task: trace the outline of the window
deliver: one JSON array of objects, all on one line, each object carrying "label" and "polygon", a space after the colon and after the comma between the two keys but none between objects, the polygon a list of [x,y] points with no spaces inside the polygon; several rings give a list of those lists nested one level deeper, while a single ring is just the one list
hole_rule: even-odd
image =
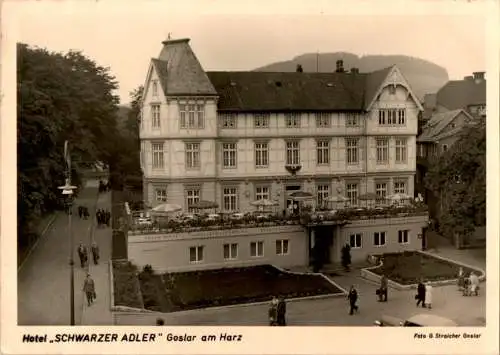
[{"label": "window", "polygon": [[268,114],[256,114],[254,117],[254,124],[255,128],[268,128],[269,126],[270,119],[270,115]]},{"label": "window", "polygon": [[396,92],[396,87],[394,85],[390,85],[389,87],[389,91],[390,95],[394,95]]},{"label": "window", "polygon": [[270,198],[269,187],[257,186],[255,189],[255,199],[258,200],[269,200]]},{"label": "window", "polygon": [[191,188],[187,190],[186,191],[186,196],[188,211],[192,212],[193,210],[192,206],[200,202],[200,189],[196,188]]},{"label": "window", "polygon": [[351,127],[359,126],[359,115],[356,113],[347,113],[346,116],[346,126]]},{"label": "window", "polygon": [[290,141],[286,142],[286,164],[289,165],[299,165],[300,163],[300,145],[298,141]]},{"label": "window", "polygon": [[152,95],[153,97],[157,97],[158,95],[158,82],[157,80],[153,80],[152,83]]},{"label": "window", "polygon": [[255,164],[257,168],[259,168],[268,167],[269,161],[269,154],[268,143],[255,143]]},{"label": "window", "polygon": [[443,144],[442,149],[443,152],[446,152],[448,149],[448,145],[447,144]]},{"label": "window", "polygon": [[152,118],[152,127],[155,128],[160,128],[160,105],[156,105],[156,104],[151,106]]},{"label": "window", "polygon": [[288,113],[290,114],[285,114],[285,119],[286,127],[289,128],[295,128],[300,127],[300,114],[294,113]]},{"label": "window", "polygon": [[402,181],[397,181],[395,182],[394,183],[394,193],[397,194],[406,194],[406,182]]},{"label": "window", "polygon": [[362,235],[359,233],[355,233],[357,234],[351,234],[349,238],[349,244],[351,248],[361,248],[362,246]]},{"label": "window", "polygon": [[388,152],[389,148],[389,140],[386,138],[376,139],[376,150],[377,164],[387,164],[389,160]]},{"label": "window", "polygon": [[276,240],[276,255],[287,255],[289,252],[289,240]]},{"label": "window", "polygon": [[330,127],[331,125],[331,115],[328,113],[317,113],[315,114],[316,118],[316,127],[321,128]]},{"label": "window", "polygon": [[317,141],[317,164],[320,165],[325,165],[329,164],[329,149],[330,151],[329,141]]},{"label": "window", "polygon": [[376,183],[376,195],[381,198],[385,198],[387,195],[387,183],[386,183],[380,182],[382,183]]},{"label": "window", "polygon": [[354,183],[348,183],[346,187],[346,191],[347,197],[348,198],[351,205],[357,205],[358,199],[358,184]]},{"label": "window", "polygon": [[237,194],[237,188],[233,187],[231,188],[224,188],[223,191],[223,206],[225,211],[236,211],[237,209],[237,201],[238,203]]},{"label": "window", "polygon": [[384,246],[386,243],[386,233],[384,232],[375,232],[374,235],[374,245],[377,246]]},{"label": "window", "polygon": [[156,201],[161,202],[166,202],[167,200],[167,190],[165,189],[156,189]]},{"label": "window", "polygon": [[196,169],[200,167],[200,143],[186,143],[186,168],[191,169]]},{"label": "window", "polygon": [[382,109],[380,110],[379,111],[379,125],[405,125],[406,123],[406,110],[404,109]]},{"label": "window", "polygon": [[320,206],[324,206],[326,203],[329,196],[330,186],[326,184],[322,184],[317,186],[317,205]]},{"label": "window", "polygon": [[359,139],[355,138],[346,138],[345,142],[346,146],[346,150],[347,164],[354,165],[359,163],[359,158],[358,149]]},{"label": "window", "polygon": [[223,168],[234,168],[236,167],[237,159],[237,144],[235,143],[224,143],[222,144],[223,154]]},{"label": "window", "polygon": [[152,150],[153,160],[152,165],[153,163],[153,169],[163,169],[164,165],[164,155],[163,148],[164,144],[162,143],[152,143]]},{"label": "window", "polygon": [[407,159],[407,140],[405,139],[396,139],[396,163],[406,163]]},{"label": "window", "polygon": [[250,256],[253,257],[263,257],[264,255],[264,245],[263,241],[259,241],[257,242],[251,242],[250,245]]},{"label": "window", "polygon": [[398,112],[398,124],[401,125],[405,125],[406,114],[406,110],[404,109],[399,109]]},{"label": "window", "polygon": [[399,230],[398,233],[398,243],[403,244],[408,244],[409,242],[409,231],[407,230]]},{"label": "window", "polygon": [[204,122],[205,108],[203,104],[180,104],[179,107],[180,127],[184,129],[188,128],[201,129],[204,127]]},{"label": "window", "polygon": [[236,243],[233,243],[229,244],[224,244],[223,247],[223,255],[225,260],[232,260],[237,259],[238,255],[238,244]]},{"label": "window", "polygon": [[222,114],[220,114],[220,118],[221,126],[223,129],[235,129],[237,126],[237,116],[236,114],[224,113]]},{"label": "window", "polygon": [[202,262],[204,257],[204,247],[202,246],[195,246],[189,248],[190,256],[190,262]]}]

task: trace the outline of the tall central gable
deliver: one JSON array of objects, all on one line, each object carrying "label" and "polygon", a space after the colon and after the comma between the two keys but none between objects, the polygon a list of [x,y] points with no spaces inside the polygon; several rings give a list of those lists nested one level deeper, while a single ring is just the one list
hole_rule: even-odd
[{"label": "tall central gable", "polygon": [[180,39],[178,40],[168,40],[163,42],[163,47],[156,62],[156,66],[159,71],[158,75],[160,76],[163,90],[167,96],[172,95],[217,95],[216,91],[191,48],[189,44],[189,39]]}]

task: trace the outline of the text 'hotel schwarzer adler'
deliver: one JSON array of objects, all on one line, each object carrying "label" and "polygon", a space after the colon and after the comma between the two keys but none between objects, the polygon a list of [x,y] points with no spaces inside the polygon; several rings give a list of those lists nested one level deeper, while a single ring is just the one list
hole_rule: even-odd
[{"label": "text 'hotel schwarzer adler'", "polygon": [[[277,202],[276,210],[286,215],[299,205],[290,196],[300,190],[313,195],[310,205],[314,208],[324,205],[335,196],[342,196],[350,206],[357,206],[360,196],[370,194],[382,197],[397,193],[413,196],[416,167],[417,114],[423,109],[404,77],[396,66],[371,73],[360,73],[355,67],[349,72],[344,72],[342,61],[338,61],[336,73],[272,72],[205,72],[191,49],[189,39],[165,40],[158,59],[152,59],[146,78],[140,126],[141,162],[144,178],[144,201],[153,206],[166,202],[183,206],[184,210],[201,200],[217,202],[221,212],[242,212],[255,211],[252,201],[266,199]],[[386,219],[353,222],[338,228],[336,241],[330,241],[329,263],[340,259],[340,248],[346,243],[351,244],[353,260],[372,254],[420,248],[423,228],[428,218]],[[184,262],[181,255],[190,255],[189,249],[204,246],[203,259],[198,261],[196,268],[202,268],[204,261],[213,268],[225,266],[220,248],[227,243],[240,244],[240,250],[232,265],[259,263],[252,260],[256,256],[255,245],[248,256],[245,252],[255,235],[248,235],[246,240],[227,232],[218,241],[201,236],[185,236],[185,244],[176,239],[176,250],[171,256],[178,264],[156,264],[157,269],[172,270],[190,269],[188,256]],[[314,231],[285,234],[274,238],[287,238],[287,257],[277,261],[271,236],[262,243],[269,243],[269,252],[257,251],[263,258],[261,263],[271,263],[285,267],[308,262],[307,256],[314,237]],[[135,253],[129,237],[129,257],[139,264],[154,264],[154,259],[166,260],[166,255],[156,257],[145,252]]]}]

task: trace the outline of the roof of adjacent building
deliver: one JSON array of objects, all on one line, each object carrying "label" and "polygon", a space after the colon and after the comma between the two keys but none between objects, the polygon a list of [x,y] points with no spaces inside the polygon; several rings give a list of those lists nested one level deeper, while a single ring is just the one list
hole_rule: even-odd
[{"label": "roof of adjacent building", "polygon": [[486,105],[486,80],[484,79],[477,83],[474,79],[465,79],[463,80],[458,80],[450,81],[446,84],[438,91],[436,100],[438,104],[450,110],[461,109],[465,109],[469,106],[474,105]]},{"label": "roof of adjacent building", "polygon": [[458,115],[462,113],[469,117],[469,119],[472,119],[468,113],[462,109],[458,109],[456,110],[448,111],[440,113],[434,114],[430,120],[426,124],[423,128],[421,135],[416,139],[420,142],[432,142],[441,138],[444,138],[444,136],[450,136],[460,131],[463,127],[458,127],[450,132],[448,132],[445,134],[440,134]]}]

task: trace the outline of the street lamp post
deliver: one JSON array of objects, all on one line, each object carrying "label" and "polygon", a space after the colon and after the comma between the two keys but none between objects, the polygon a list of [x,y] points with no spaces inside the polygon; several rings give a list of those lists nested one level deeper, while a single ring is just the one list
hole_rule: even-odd
[{"label": "street lamp post", "polygon": [[75,326],[75,309],[74,304],[75,300],[74,293],[74,260],[73,256],[74,254],[73,247],[72,224],[72,203],[73,191],[78,187],[70,185],[70,180],[68,177],[64,186],[58,188],[62,190],[62,194],[66,197],[66,202],[68,209],[68,231],[69,241],[70,271],[70,325]]}]

